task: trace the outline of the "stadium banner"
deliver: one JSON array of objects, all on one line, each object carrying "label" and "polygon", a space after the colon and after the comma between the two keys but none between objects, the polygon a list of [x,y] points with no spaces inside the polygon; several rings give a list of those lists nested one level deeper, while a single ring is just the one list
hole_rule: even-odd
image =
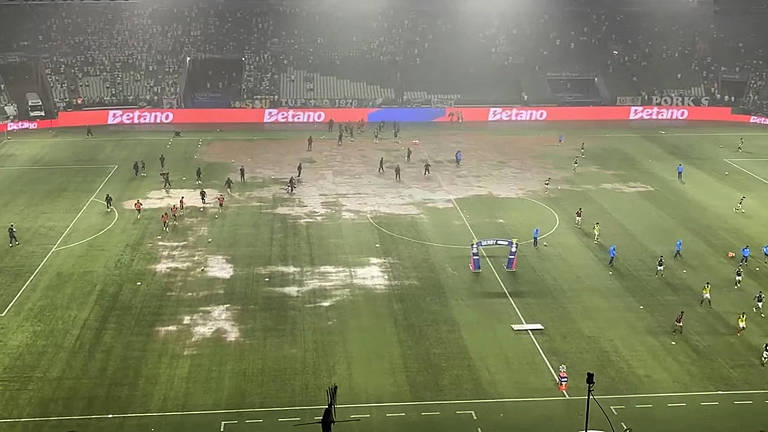
[{"label": "stadium banner", "polygon": [[729,107],[709,107],[687,106],[675,107],[641,106],[559,107],[532,107],[511,106],[505,107],[369,108],[321,108],[299,109],[288,108],[266,109],[119,109],[60,112],[58,119],[19,121],[0,124],[0,132],[63,127],[204,124],[274,124],[327,123],[331,120],[337,123],[366,121],[364,122],[453,122],[460,112],[464,122],[532,122],[555,121],[636,121],[657,120],[738,122],[768,125],[768,117],[732,114]]},{"label": "stadium banner", "polygon": [[658,106],[709,106],[710,101],[710,97],[680,96],[651,96],[651,105]]}]

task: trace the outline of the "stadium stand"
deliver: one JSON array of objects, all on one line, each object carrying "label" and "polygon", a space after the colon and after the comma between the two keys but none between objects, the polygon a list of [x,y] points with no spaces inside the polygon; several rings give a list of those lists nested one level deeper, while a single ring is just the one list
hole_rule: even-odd
[{"label": "stadium stand", "polygon": [[[427,1],[405,6],[348,5],[344,8],[328,8],[316,3],[276,2],[186,2],[162,0],[148,4],[119,4],[104,8],[81,5],[56,6],[40,5],[15,7],[0,16],[0,51],[39,55],[54,104],[60,109],[104,105],[162,106],[191,103],[181,95],[188,88],[189,61],[214,57],[241,59],[245,65],[230,86],[241,87],[223,101],[229,106],[261,106],[323,100],[351,100],[364,104],[411,104],[494,103],[615,103],[617,96],[651,97],[665,95],[707,96],[712,104],[741,105],[750,109],[765,108],[765,49],[755,41],[768,40],[768,33],[759,16],[735,19],[714,13],[710,2],[689,1],[665,7],[664,15],[630,0],[611,2],[549,2],[490,3],[482,8],[459,4],[447,5]],[[598,77],[594,84],[547,79],[547,74],[561,76]],[[516,12],[521,8],[536,9],[538,18]]]}]

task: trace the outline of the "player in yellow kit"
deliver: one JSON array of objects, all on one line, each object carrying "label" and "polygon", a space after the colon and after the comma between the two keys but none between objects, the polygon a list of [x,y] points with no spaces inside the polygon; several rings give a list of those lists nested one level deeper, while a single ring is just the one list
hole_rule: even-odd
[{"label": "player in yellow kit", "polygon": [[594,242],[596,245],[599,241],[599,239],[600,229],[599,222],[596,222],[593,227],[594,238]]},{"label": "player in yellow kit", "polygon": [[702,290],[700,305],[704,305],[703,304],[705,300],[707,301],[710,308],[712,307],[710,294],[711,288],[710,281],[706,282]]},{"label": "player in yellow kit", "polygon": [[741,336],[741,335],[746,328],[746,314],[747,313],[743,312],[739,316],[737,320],[738,328],[737,332],[737,336]]}]

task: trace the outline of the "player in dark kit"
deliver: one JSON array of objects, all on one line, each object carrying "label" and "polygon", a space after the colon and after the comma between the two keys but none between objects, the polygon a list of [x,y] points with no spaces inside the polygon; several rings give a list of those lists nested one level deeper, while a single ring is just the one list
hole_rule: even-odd
[{"label": "player in dark kit", "polygon": [[167,172],[163,172],[160,174],[164,182],[163,185],[163,189],[167,189],[166,190],[171,188],[171,183],[169,177],[169,172],[165,171]]},{"label": "player in dark kit", "polygon": [[241,165],[240,169],[239,167],[240,180],[241,182],[245,182],[245,169],[243,165]]},{"label": "player in dark kit", "polygon": [[406,153],[406,161],[409,162],[410,162],[412,153],[412,150],[408,146]]},{"label": "player in dark kit", "polygon": [[164,155],[162,153],[159,158],[160,163],[161,165],[161,169],[164,169],[165,167],[165,163],[166,159]]},{"label": "player in dark kit", "polygon": [[225,181],[225,189],[227,190],[228,194],[232,194],[231,190],[233,183],[233,182],[230,177],[226,177],[228,178]]},{"label": "player in dark kit", "polygon": [[9,247],[13,247],[15,242],[15,245],[19,245],[20,243],[16,235],[16,230],[13,223],[11,223],[8,229],[9,239]]},{"label": "player in dark kit", "polygon": [[197,167],[196,172],[196,182],[197,184],[201,184],[202,182],[202,178],[201,180],[202,174],[202,172],[200,167]]},{"label": "player in dark kit", "polygon": [[431,170],[431,165],[427,160],[424,165],[424,174],[425,176],[430,174],[431,173],[430,168]]},{"label": "player in dark kit", "polygon": [[313,139],[311,135],[310,135],[307,140],[307,151],[312,151]]},{"label": "player in dark kit", "polygon": [[328,132],[331,133],[333,132],[334,122],[334,121],[331,117],[328,122]]},{"label": "player in dark kit", "polygon": [[300,178],[303,169],[302,164],[300,161],[299,164],[297,166],[297,178]]},{"label": "player in dark kit", "polygon": [[112,210],[112,206],[113,198],[108,194],[106,194],[105,201],[107,212],[109,212]]},{"label": "player in dark kit", "polygon": [[139,172],[139,165],[138,161],[134,161],[133,167],[134,175],[134,176],[138,176]]},{"label": "player in dark kit", "polygon": [[384,173],[384,159],[385,158],[381,157],[379,163],[378,169],[378,173]]},{"label": "player in dark kit", "polygon": [[292,176],[291,176],[288,183],[287,188],[288,193],[292,195],[294,193],[296,186],[296,181],[294,177]]},{"label": "player in dark kit", "polygon": [[181,196],[180,200],[179,201],[179,211],[180,215],[183,215],[185,206],[184,196]]},{"label": "player in dark kit", "polygon": [[657,278],[660,274],[663,278],[664,276],[664,260],[663,256],[659,256],[657,263],[657,269],[655,275]]},{"label": "player in dark kit", "polygon": [[[203,206],[207,204],[206,201],[207,194],[205,190],[201,188],[200,192],[200,196],[201,202]],[[202,211],[202,208],[201,209]]]},{"label": "player in dark kit", "polygon": [[86,129],[86,136],[89,137],[93,137],[94,135],[91,127],[89,126],[87,126]]},{"label": "player in dark kit", "polygon": [[397,164],[394,171],[395,171],[395,181],[399,182],[400,180],[401,182],[401,169],[399,164]]},{"label": "player in dark kit", "polygon": [[142,160],[140,161],[141,171],[141,176],[146,176],[147,174],[146,169],[146,165],[144,161]]},{"label": "player in dark kit", "polygon": [[684,311],[681,311],[674,320],[675,326],[673,329],[673,334],[677,333],[678,332],[678,330],[681,335],[683,334],[683,329]]},{"label": "player in dark kit", "polygon": [[339,125],[339,131],[337,141],[337,145],[342,145],[343,139],[343,133],[341,129],[341,125]]}]

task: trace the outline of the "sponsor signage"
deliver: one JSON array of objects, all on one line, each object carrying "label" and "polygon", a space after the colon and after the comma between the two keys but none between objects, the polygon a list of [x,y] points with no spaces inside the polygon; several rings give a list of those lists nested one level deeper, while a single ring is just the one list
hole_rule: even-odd
[{"label": "sponsor signage", "polygon": [[710,98],[708,97],[680,96],[651,96],[651,104],[657,106],[709,106]]},{"label": "sponsor signage", "polygon": [[547,109],[523,108],[490,108],[488,112],[488,122],[499,121],[541,121],[547,119]]},{"label": "sponsor signage", "polygon": [[169,111],[153,111],[131,110],[110,110],[108,112],[107,125],[134,124],[165,124],[172,123],[174,118],[173,112]]},{"label": "sponsor signage", "polygon": [[671,106],[635,106],[573,107],[494,107],[412,108],[331,108],[225,109],[119,109],[61,112],[58,119],[21,121],[0,124],[0,131],[11,131],[63,127],[76,127],[105,125],[118,126],[205,124],[272,124],[327,123],[332,119],[336,122],[356,122],[362,120],[369,122],[387,121],[412,122],[452,122],[460,111],[465,122],[530,122],[553,121],[639,121],[662,120],[691,121],[724,121],[768,125],[768,117],[732,114],[729,107]]},{"label": "sponsor signage", "polygon": [[629,120],[686,120],[689,116],[689,112],[687,108],[664,108],[652,107],[652,108],[640,106],[630,106]]},{"label": "sponsor signage", "polygon": [[263,123],[318,123],[326,121],[326,116],[325,112],[321,110],[313,111],[309,110],[277,109],[266,109],[264,112]]}]

